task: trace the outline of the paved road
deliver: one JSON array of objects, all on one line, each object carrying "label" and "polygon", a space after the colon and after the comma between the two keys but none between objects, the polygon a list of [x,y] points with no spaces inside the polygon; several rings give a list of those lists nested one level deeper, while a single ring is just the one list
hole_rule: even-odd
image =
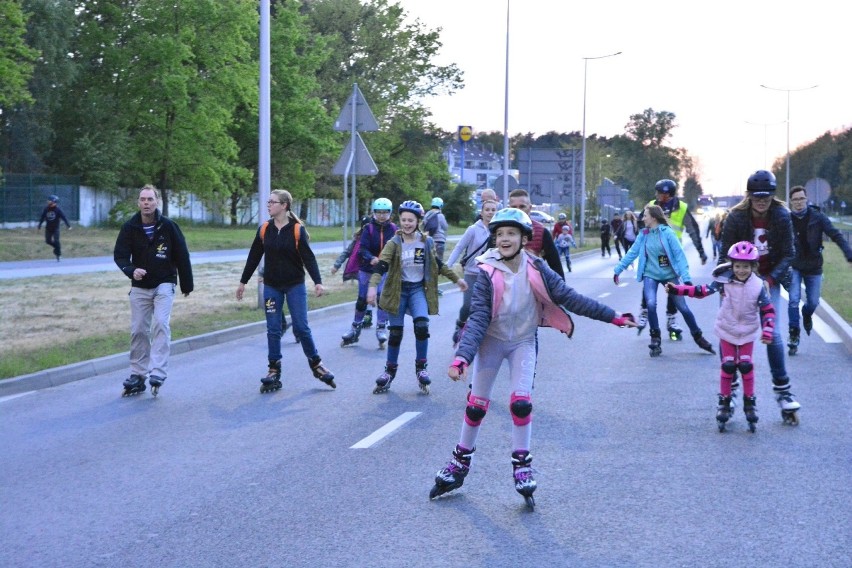
[{"label": "paved road", "polygon": [[[849,371],[852,358],[842,345],[817,333],[804,339],[799,355],[788,362],[794,390],[803,404],[800,427],[784,426],[773,402],[765,349],[757,348],[758,433],[749,434],[739,412],[728,433],[718,434],[713,417],[718,380],[717,359],[688,342],[664,342],[662,358],[647,357],[647,336],[577,317],[576,336],[570,341],[551,330],[541,330],[532,451],[539,484],[536,512],[528,512],[511,484],[507,377],[502,375],[480,437],[473,470],[463,489],[433,502],[427,499],[435,470],[445,462],[459,432],[466,388],[443,377],[452,354],[449,340],[461,294],[448,292],[442,299],[442,315],[432,319],[430,362],[435,385],[429,397],[418,394],[414,378],[412,333],[406,328],[399,376],[386,396],[370,394],[385,357],[367,331],[359,345],[344,349],[337,346],[350,314],[332,310],[313,315],[312,327],[323,357],[338,378],[335,392],[311,378],[299,346],[285,335],[285,389],[261,397],[257,380],[265,371],[265,336],[260,334],[174,356],[171,376],[158,397],[119,398],[124,369],[48,389],[0,398],[0,565],[5,566],[474,566],[703,566],[741,563],[757,566],[851,566],[852,443],[848,434],[852,419]],[[619,309],[635,311],[641,288],[626,276],[622,287],[611,284],[611,261],[589,256],[567,277],[574,287]],[[717,303],[710,299],[689,302],[709,336]],[[414,418],[366,449],[352,448],[409,412]],[[704,266],[694,280],[703,282],[710,268]]]}]

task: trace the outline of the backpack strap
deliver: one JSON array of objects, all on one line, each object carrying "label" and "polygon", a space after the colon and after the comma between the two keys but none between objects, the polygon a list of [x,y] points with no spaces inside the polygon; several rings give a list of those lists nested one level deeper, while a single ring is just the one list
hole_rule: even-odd
[{"label": "backpack strap", "polygon": [[[300,234],[300,225],[298,222],[294,222],[294,236],[296,248],[297,252],[299,250]],[[260,236],[262,242],[264,240],[266,231],[270,221],[266,221],[260,228]]]}]

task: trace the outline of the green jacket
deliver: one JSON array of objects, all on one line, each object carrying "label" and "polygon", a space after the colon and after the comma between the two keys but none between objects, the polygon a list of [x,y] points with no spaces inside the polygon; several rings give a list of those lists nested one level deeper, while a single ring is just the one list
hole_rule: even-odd
[{"label": "green jacket", "polygon": [[[399,311],[402,283],[401,251],[402,241],[401,230],[394,237],[386,243],[380,254],[380,260],[376,270],[370,278],[369,285],[377,287],[384,273],[388,274],[384,284],[381,296],[378,301],[379,307],[389,313],[396,315]],[[429,315],[437,315],[439,303],[438,296],[438,274],[442,275],[455,283],[460,279],[457,274],[447,266],[438,261],[435,252],[433,238],[421,234],[421,241],[425,243],[425,256],[424,289],[427,301]]]}]

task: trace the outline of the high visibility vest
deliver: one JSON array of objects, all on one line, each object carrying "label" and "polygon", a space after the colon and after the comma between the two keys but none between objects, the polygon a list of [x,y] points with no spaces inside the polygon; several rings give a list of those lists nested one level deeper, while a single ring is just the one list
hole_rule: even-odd
[{"label": "high visibility vest", "polygon": [[[688,210],[687,204],[681,200],[679,200],[679,207],[671,212],[667,217],[669,221],[669,225],[674,231],[679,241],[682,237],[682,235],[684,228],[684,220]],[[657,200],[653,200],[648,203],[648,205],[658,205]]]}]

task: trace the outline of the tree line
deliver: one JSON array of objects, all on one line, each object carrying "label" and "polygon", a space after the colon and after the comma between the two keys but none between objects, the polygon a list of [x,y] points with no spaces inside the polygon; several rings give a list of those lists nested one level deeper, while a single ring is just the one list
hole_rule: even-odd
[{"label": "tree line", "polygon": [[[107,190],[153,182],[163,191],[190,192],[227,213],[236,224],[239,205],[256,192],[258,152],[258,0],[0,0],[0,169],[12,173],[78,174],[83,184]],[[333,123],[357,82],[381,127],[363,137],[381,172],[358,180],[365,206],[373,196],[428,201],[436,194],[453,204],[450,221],[465,220],[470,187],[452,185],[441,152],[456,134],[435,127],[427,106],[429,97],[456,92],[463,87],[463,73],[455,64],[437,65],[434,59],[441,47],[440,29],[429,30],[420,20],[410,21],[402,8],[391,0],[271,0],[271,128],[272,186],[288,188],[297,200],[312,197],[341,198],[343,179],[330,173],[349,136],[332,130]],[[630,117],[623,135],[607,138],[591,135],[587,140],[587,187],[604,175],[629,189],[637,204],[653,196],[653,182],[663,177],[683,180],[687,198],[702,193],[698,168],[686,150],[668,145],[675,122],[675,113],[648,109]],[[543,135],[515,134],[511,141],[512,155],[521,147],[579,147],[581,134],[549,132]],[[834,170],[826,164],[824,177],[837,187],[829,173],[848,180],[848,167],[836,154]],[[502,132],[477,134],[476,140],[502,149]]]}]

